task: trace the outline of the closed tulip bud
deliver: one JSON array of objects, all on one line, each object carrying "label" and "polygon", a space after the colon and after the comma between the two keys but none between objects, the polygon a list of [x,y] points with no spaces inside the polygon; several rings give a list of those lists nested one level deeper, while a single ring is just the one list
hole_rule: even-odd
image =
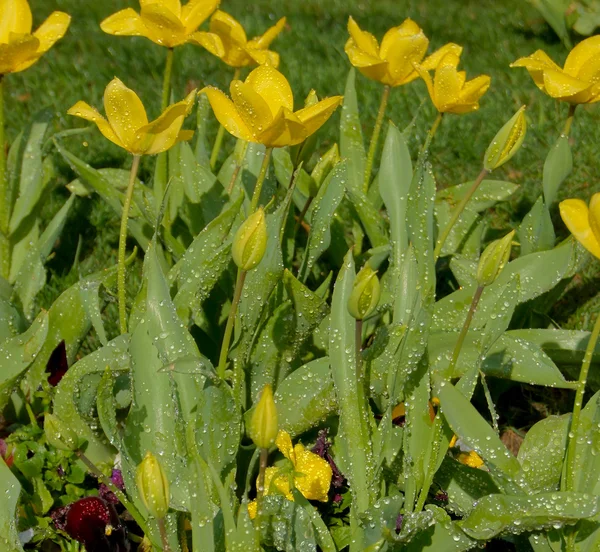
[{"label": "closed tulip bud", "polygon": [[266,249],[267,241],[267,234],[264,210],[259,207],[240,227],[233,238],[232,254],[235,264],[241,269],[245,271],[251,270],[259,264],[263,257]]},{"label": "closed tulip bud", "polygon": [[47,442],[56,449],[73,452],[77,450],[79,445],[79,440],[76,432],[63,421],[54,415],[52,414],[46,414],[44,420],[44,430]]},{"label": "closed tulip bud", "polygon": [[138,465],[136,475],[136,482],[141,498],[151,515],[160,520],[166,516],[169,506],[170,495],[169,494],[169,484],[163,469],[155,455],[148,451],[140,464]]},{"label": "closed tulip bud", "polygon": [[370,315],[374,311],[378,304],[380,296],[380,284],[376,272],[369,265],[365,265],[359,272],[356,277],[353,288],[348,303],[348,309],[351,315],[358,320],[362,320]]},{"label": "closed tulip bud", "polygon": [[512,242],[515,232],[514,230],[502,238],[494,241],[489,244],[483,252],[480,258],[477,270],[477,283],[481,286],[487,286],[493,283],[499,275],[508,261],[511,253]]},{"label": "closed tulip bud", "polygon": [[525,106],[522,106],[504,126],[500,130],[496,135],[487,149],[484,156],[484,168],[489,171],[496,169],[511,159],[521,146],[524,140],[526,133],[526,127]]},{"label": "closed tulip bud", "polygon": [[340,161],[339,149],[336,142],[320,159],[315,166],[311,174],[311,176],[316,185],[316,192],[318,190],[332,170]]},{"label": "closed tulip bud", "polygon": [[271,385],[267,384],[264,388],[252,415],[248,429],[249,435],[258,448],[267,449],[274,443],[278,433],[278,418],[276,405],[274,401]]}]

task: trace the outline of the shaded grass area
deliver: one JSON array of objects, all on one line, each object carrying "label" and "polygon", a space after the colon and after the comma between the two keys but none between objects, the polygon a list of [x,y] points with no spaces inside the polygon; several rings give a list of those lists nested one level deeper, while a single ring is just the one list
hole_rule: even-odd
[{"label": "shaded grass area", "polygon": [[[350,66],[343,49],[347,37],[346,24],[349,14],[379,38],[390,26],[399,24],[408,16],[418,21],[431,41],[431,51],[450,41],[463,45],[463,64],[469,79],[484,72],[492,76],[492,87],[484,97],[479,112],[462,116],[447,116],[433,142],[431,160],[440,188],[472,179],[479,171],[482,155],[496,131],[520,105],[527,104],[530,125],[525,145],[517,157],[494,177],[508,179],[522,186],[512,200],[496,209],[489,222],[493,228],[511,228],[522,219],[541,190],[541,177],[544,158],[563,126],[567,109],[539,92],[524,69],[509,69],[510,62],[541,48],[561,64],[567,55],[565,49],[527,2],[480,0],[431,0],[427,2],[391,0],[291,0],[285,3],[274,0],[225,0],[220,7],[238,18],[251,36],[259,34],[285,14],[289,25],[273,45],[282,57],[281,69],[292,85],[298,106],[312,87],[322,96],[343,93],[346,76]],[[19,129],[39,108],[48,107],[55,113],[55,131],[81,126],[80,121],[65,114],[69,106],[82,99],[101,109],[104,86],[116,75],[139,94],[153,119],[159,110],[165,49],[143,38],[115,37],[103,34],[98,23],[113,12],[128,7],[139,8],[138,0],[103,0],[99,2],[76,0],[31,0],[35,27],[56,8],[70,13],[74,19],[66,37],[29,71],[7,77],[7,136],[12,140]],[[118,218],[97,198],[79,199],[50,265],[49,283],[40,301],[46,306],[79,275],[106,267],[116,260]],[[579,108],[572,133],[575,170],[559,194],[559,199],[574,196],[588,198],[594,191],[600,133],[600,108],[595,106]],[[187,45],[177,49],[174,70],[174,99],[180,99],[189,88],[212,84],[225,89],[234,71],[198,47]],[[387,116],[402,129],[415,119],[411,146],[416,152],[435,116],[422,81],[392,90]],[[598,274],[593,263],[575,283],[575,292],[552,314],[560,324],[589,327],[589,313],[596,310],[595,292]],[[85,135],[68,138],[66,146],[95,167],[129,167],[126,153],[107,141],[94,129]],[[358,75],[357,84],[365,138],[370,136],[379,103],[380,85]],[[67,193],[62,186],[74,177],[59,157],[57,188],[44,210],[48,217],[59,208]],[[322,149],[338,138],[339,111],[319,133]],[[147,180],[151,174],[153,159],[144,160],[141,176]],[[554,205],[553,216],[559,237],[566,233]],[[79,241],[80,265],[72,269]],[[232,150],[233,138],[226,137],[224,150]]]}]

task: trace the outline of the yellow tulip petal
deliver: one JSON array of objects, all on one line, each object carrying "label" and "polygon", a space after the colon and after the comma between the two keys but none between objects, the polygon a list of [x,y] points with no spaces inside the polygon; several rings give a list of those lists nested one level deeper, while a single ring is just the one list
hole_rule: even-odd
[{"label": "yellow tulip petal", "polygon": [[530,56],[521,58],[517,60],[510,65],[512,67],[525,67],[528,71],[534,82],[541,90],[545,91],[544,86],[544,70],[549,70],[563,71],[543,50],[539,50]]},{"label": "yellow tulip petal", "polygon": [[0,75],[21,71],[27,68],[37,61],[41,54],[37,54],[40,44],[38,39],[32,35],[17,35],[11,34],[10,40],[10,44],[0,44]]},{"label": "yellow tulip petal", "polygon": [[445,112],[458,101],[459,96],[465,77],[460,75],[456,68],[460,58],[454,54],[450,53],[443,57],[436,70],[433,81],[434,103],[440,112]]},{"label": "yellow tulip petal", "polygon": [[293,500],[293,496],[291,492],[288,474],[284,472],[279,468],[275,467],[269,467],[265,470],[264,493],[265,495],[280,494],[284,496],[289,500]]},{"label": "yellow tulip petal", "polygon": [[219,4],[220,0],[190,0],[181,10],[181,19],[188,34],[194,31],[215,11]]},{"label": "yellow tulip petal", "polygon": [[579,70],[577,77],[579,80],[591,83],[596,86],[600,86],[600,55],[598,55],[593,58],[589,59],[587,63]]},{"label": "yellow tulip petal", "polygon": [[286,78],[278,71],[274,68],[267,65],[263,65],[253,70],[248,76],[245,82],[264,99],[271,111],[273,118],[277,115],[282,107],[293,112],[293,97],[291,88]]},{"label": "yellow tulip petal", "polygon": [[273,119],[270,109],[265,100],[249,85],[241,81],[237,80],[231,82],[230,89],[231,97],[236,109],[253,135],[257,136],[259,134],[270,125]]},{"label": "yellow tulip petal", "polygon": [[421,66],[415,63],[414,67],[416,71],[425,83],[426,85],[431,99],[435,106],[434,94],[434,90],[433,81],[428,71]]},{"label": "yellow tulip petal", "polygon": [[591,84],[580,80],[565,73],[561,70],[545,70],[543,77],[545,90],[551,97],[560,99],[569,97],[584,91],[590,88]]},{"label": "yellow tulip petal", "polygon": [[105,90],[104,97],[104,105],[108,121],[113,130],[129,151],[137,153],[138,129],[148,124],[147,116],[143,105],[140,99],[135,92],[127,87],[118,78],[114,78],[108,85]]},{"label": "yellow tulip petal", "polygon": [[66,112],[70,115],[76,116],[95,123],[103,135],[112,142],[121,147],[126,149],[124,144],[114,132],[109,123],[97,110],[83,101],[79,101]]},{"label": "yellow tulip petal", "polygon": [[559,209],[561,217],[568,229],[579,242],[591,253],[596,257],[600,259],[600,245],[589,224],[589,211],[585,202],[579,199],[569,199],[562,201],[559,205]]},{"label": "yellow tulip petal", "polygon": [[450,53],[456,55],[454,56],[460,57],[462,53],[463,48],[455,43],[448,43],[443,46],[430,55],[425,58],[420,64],[424,69],[429,70],[435,70],[440,62],[446,55]]},{"label": "yellow tulip petal", "polygon": [[238,138],[248,141],[256,142],[254,137],[237,111],[233,103],[223,92],[216,88],[212,87],[206,87],[199,93],[206,93],[212,108],[219,123],[231,134]]},{"label": "yellow tulip petal", "polygon": [[278,448],[282,453],[283,455],[294,463],[295,463],[295,457],[291,437],[287,431],[280,430],[276,438],[275,443]]},{"label": "yellow tulip petal", "polygon": [[564,68],[564,72],[573,77],[581,78],[581,73],[589,63],[597,62],[598,58],[600,58],[600,35],[596,35],[588,38],[579,43],[570,52],[565,62]]},{"label": "yellow tulip petal", "polygon": [[187,39],[187,35],[184,27],[180,19],[169,9],[160,4],[150,4],[142,6],[141,13],[141,17],[145,26],[149,29],[152,40],[163,46],[170,47],[174,47],[185,43]]},{"label": "yellow tulip petal", "polygon": [[595,193],[592,197],[590,201],[588,219],[590,227],[595,237],[597,242],[600,243],[600,193]]},{"label": "yellow tulip petal", "polygon": [[12,33],[23,35],[31,34],[32,24],[32,14],[27,0],[0,0],[0,43],[9,44],[9,35]]},{"label": "yellow tulip petal", "polygon": [[382,40],[379,57],[388,62],[388,70],[392,79],[392,85],[396,86],[407,83],[407,78],[414,79],[414,72],[413,63],[420,63],[424,56],[429,42],[420,28],[412,20],[408,19],[401,25],[393,28],[387,31]]},{"label": "yellow tulip petal", "polygon": [[379,45],[377,40],[370,32],[362,31],[354,19],[350,15],[348,22],[348,31],[351,37],[358,48],[368,54],[379,59]]},{"label": "yellow tulip petal", "polygon": [[211,18],[210,25],[210,31],[217,34],[222,37],[227,37],[240,45],[245,45],[247,41],[247,37],[245,31],[239,22],[229,14],[220,10],[216,10]]},{"label": "yellow tulip petal", "polygon": [[261,133],[257,137],[257,141],[269,147],[284,147],[298,144],[304,141],[307,137],[306,127],[296,116],[293,112],[285,108],[281,108],[280,112],[276,115],[271,124]]},{"label": "yellow tulip petal", "polygon": [[275,68],[278,68],[280,61],[280,57],[278,53],[270,50],[258,49],[254,49],[247,46],[244,50],[247,55],[258,65],[269,65]]},{"label": "yellow tulip petal", "polygon": [[284,28],[286,23],[286,19],[287,18],[283,17],[273,26],[269,28],[266,32],[250,41],[252,48],[261,49],[267,49],[273,41],[280,33]]},{"label": "yellow tulip petal", "polygon": [[101,29],[108,34],[120,36],[143,36],[152,40],[156,41],[153,35],[145,25],[140,15],[131,8],[128,8],[115,13],[103,20],[100,24]]},{"label": "yellow tulip petal", "polygon": [[182,9],[180,0],[139,0],[141,9],[146,9],[151,6],[157,6],[170,12],[177,18],[180,19],[182,15]]},{"label": "yellow tulip petal", "polygon": [[328,493],[330,486],[332,475],[332,469],[328,462],[316,454],[304,449],[302,445],[298,444],[295,448],[296,463],[295,465],[294,482],[297,489],[309,500],[318,500],[324,502],[328,501]]},{"label": "yellow tulip petal", "polygon": [[359,71],[367,77],[380,82],[384,81],[387,74],[388,65],[386,61],[383,61],[378,58],[368,54],[358,47],[352,38],[349,38],[345,46],[345,51],[348,56],[350,61],[353,66],[359,69]]},{"label": "yellow tulip petal", "polygon": [[489,88],[491,83],[491,78],[486,75],[481,75],[467,82],[462,89],[459,95],[459,103],[469,108],[465,111],[472,111],[479,108],[478,101]]},{"label": "yellow tulip petal", "polygon": [[247,506],[249,516],[252,521],[256,518],[258,506],[257,499],[250,501]]},{"label": "yellow tulip petal", "polygon": [[343,96],[334,96],[323,100],[312,106],[300,110],[295,113],[296,117],[304,124],[306,131],[306,135],[309,136],[315,132],[327,121],[335,110],[343,101]]},{"label": "yellow tulip petal", "polygon": [[220,58],[222,58],[225,54],[225,50],[222,39],[217,34],[199,31],[194,33],[190,36],[188,41],[203,47],[212,54]]},{"label": "yellow tulip petal", "polygon": [[64,36],[69,26],[71,19],[69,15],[63,12],[54,11],[33,34],[40,42],[38,52],[44,53],[51,48],[53,44]]}]

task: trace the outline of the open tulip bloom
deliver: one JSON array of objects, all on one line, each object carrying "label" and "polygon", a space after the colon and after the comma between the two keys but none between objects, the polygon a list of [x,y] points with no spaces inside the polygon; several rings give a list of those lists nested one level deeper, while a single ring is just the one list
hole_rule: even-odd
[{"label": "open tulip bloom", "polygon": [[539,50],[530,56],[521,58],[512,63],[510,67],[525,67],[528,71],[538,88],[553,98],[575,105],[600,101],[600,36],[594,36],[581,41],[568,55],[563,68],[559,67],[544,51]]},{"label": "open tulip bloom", "polygon": [[190,140],[193,135],[193,131],[181,130],[184,119],[190,112],[193,106],[196,90],[192,91],[185,99],[168,107],[156,120],[149,123],[145,109],[140,99],[134,91],[126,87],[119,79],[115,77],[106,88],[104,95],[104,105],[107,117],[106,119],[93,107],[81,100],[68,110],[68,114],[76,116],[95,123],[106,138],[134,155],[157,154],[170,149],[176,142]]},{"label": "open tulip bloom", "polygon": [[439,113],[450,113],[461,114],[476,111],[479,107],[479,100],[488,89],[491,81],[490,77],[485,74],[466,82],[466,72],[457,70],[460,59],[459,55],[451,52],[444,55],[437,65],[433,80],[426,68],[421,65],[415,64],[416,69],[425,82],[431,99]]},{"label": "open tulip bloom", "polygon": [[191,0],[182,7],[180,0],[140,0],[140,14],[131,8],[124,9],[106,18],[101,24],[102,30],[109,34],[123,36],[143,36],[160,45],[171,48],[190,42],[194,42],[201,45],[215,55],[223,54],[219,42],[214,41],[214,36],[209,33],[197,31],[198,27],[212,14],[219,4],[219,0]]},{"label": "open tulip bloom", "polygon": [[228,65],[237,68],[253,65],[259,65],[268,64],[276,68],[279,66],[279,55],[275,52],[268,49],[273,41],[283,29],[287,18],[282,18],[262,35],[248,41],[243,26],[234,18],[225,12],[218,10],[212,16],[210,24],[210,33],[214,36],[213,40],[221,45],[219,49],[221,53],[215,53],[220,59]]},{"label": "open tulip bloom", "polygon": [[559,206],[561,217],[568,229],[573,235],[591,254],[600,260],[600,193],[596,193],[592,197],[588,208],[585,202],[579,199],[568,199],[561,202]]},{"label": "open tulip bloom", "polygon": [[27,0],[0,0],[0,75],[23,71],[32,65],[60,39],[65,35],[71,19],[68,14],[56,11],[49,16],[36,31],[32,33],[32,13]]},{"label": "open tulip bloom", "polygon": [[294,112],[292,90],[286,78],[272,66],[264,65],[256,68],[248,76],[245,81],[233,80],[230,86],[231,100],[219,89],[209,86],[200,91],[206,93],[216,117],[220,123],[230,134],[245,141],[263,144],[268,147],[281,147],[299,144],[321,127],[343,100],[342,96],[327,98],[313,105]]}]

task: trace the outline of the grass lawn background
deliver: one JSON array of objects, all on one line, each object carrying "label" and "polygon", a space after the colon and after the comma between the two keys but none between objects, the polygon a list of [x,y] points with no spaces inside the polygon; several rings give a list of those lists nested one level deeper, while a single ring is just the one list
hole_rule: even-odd
[{"label": "grass lawn background", "polygon": [[[482,155],[494,134],[521,104],[528,104],[529,132],[521,152],[493,177],[508,179],[522,186],[512,200],[496,209],[491,223],[500,228],[512,228],[522,219],[541,190],[542,167],[547,152],[561,130],[568,109],[538,91],[525,69],[509,69],[509,63],[542,47],[558,64],[563,64],[567,51],[527,1],[455,0],[402,1],[398,0],[254,0],[224,0],[220,7],[238,19],[252,38],[285,15],[289,24],[272,45],[282,58],[280,69],[291,83],[298,107],[312,87],[320,97],[342,93],[350,65],[343,49],[348,36],[346,26],[349,14],[380,39],[385,31],[411,16],[430,38],[430,52],[450,41],[464,46],[462,65],[470,79],[484,72],[492,77],[492,86],[481,102],[481,110],[472,114],[446,117],[433,142],[431,158],[439,188],[473,179],[480,170]],[[116,37],[103,34],[98,22],[118,10],[129,7],[139,10],[138,0],[30,0],[36,28],[53,10],[67,11],[73,18],[68,34],[30,70],[6,77],[7,136],[11,141],[31,116],[41,108],[50,108],[55,114],[55,131],[82,126],[81,120],[65,115],[68,108],[81,99],[101,109],[105,85],[116,75],[140,95],[152,119],[158,115],[166,50],[144,38]],[[98,197],[78,199],[49,266],[48,284],[39,301],[45,307],[80,276],[116,262],[118,220]],[[600,107],[579,107],[572,132],[575,169],[558,197],[588,197],[598,189],[598,164],[600,136]],[[176,49],[173,86],[176,100],[182,98],[186,89],[212,84],[226,89],[234,71],[202,49],[188,44]],[[424,83],[416,82],[393,90],[386,115],[402,129],[417,116],[411,146],[416,151],[436,114],[427,97]],[[594,298],[600,277],[593,263],[576,281],[578,302],[568,301],[556,310],[557,321],[565,327],[591,328],[588,313],[597,312],[600,305]],[[95,167],[129,167],[129,157],[95,131],[64,140],[66,146]],[[382,86],[358,75],[357,84],[365,140],[371,135]],[[60,162],[56,189],[43,209],[48,220],[68,196],[63,185],[74,177],[66,165]],[[338,138],[339,110],[319,133],[322,149]],[[558,235],[567,234],[554,206],[552,211]],[[146,157],[141,177],[148,179],[155,161]],[[81,239],[80,265],[72,271],[77,243]],[[227,136],[224,151],[233,148],[233,139]]]}]

